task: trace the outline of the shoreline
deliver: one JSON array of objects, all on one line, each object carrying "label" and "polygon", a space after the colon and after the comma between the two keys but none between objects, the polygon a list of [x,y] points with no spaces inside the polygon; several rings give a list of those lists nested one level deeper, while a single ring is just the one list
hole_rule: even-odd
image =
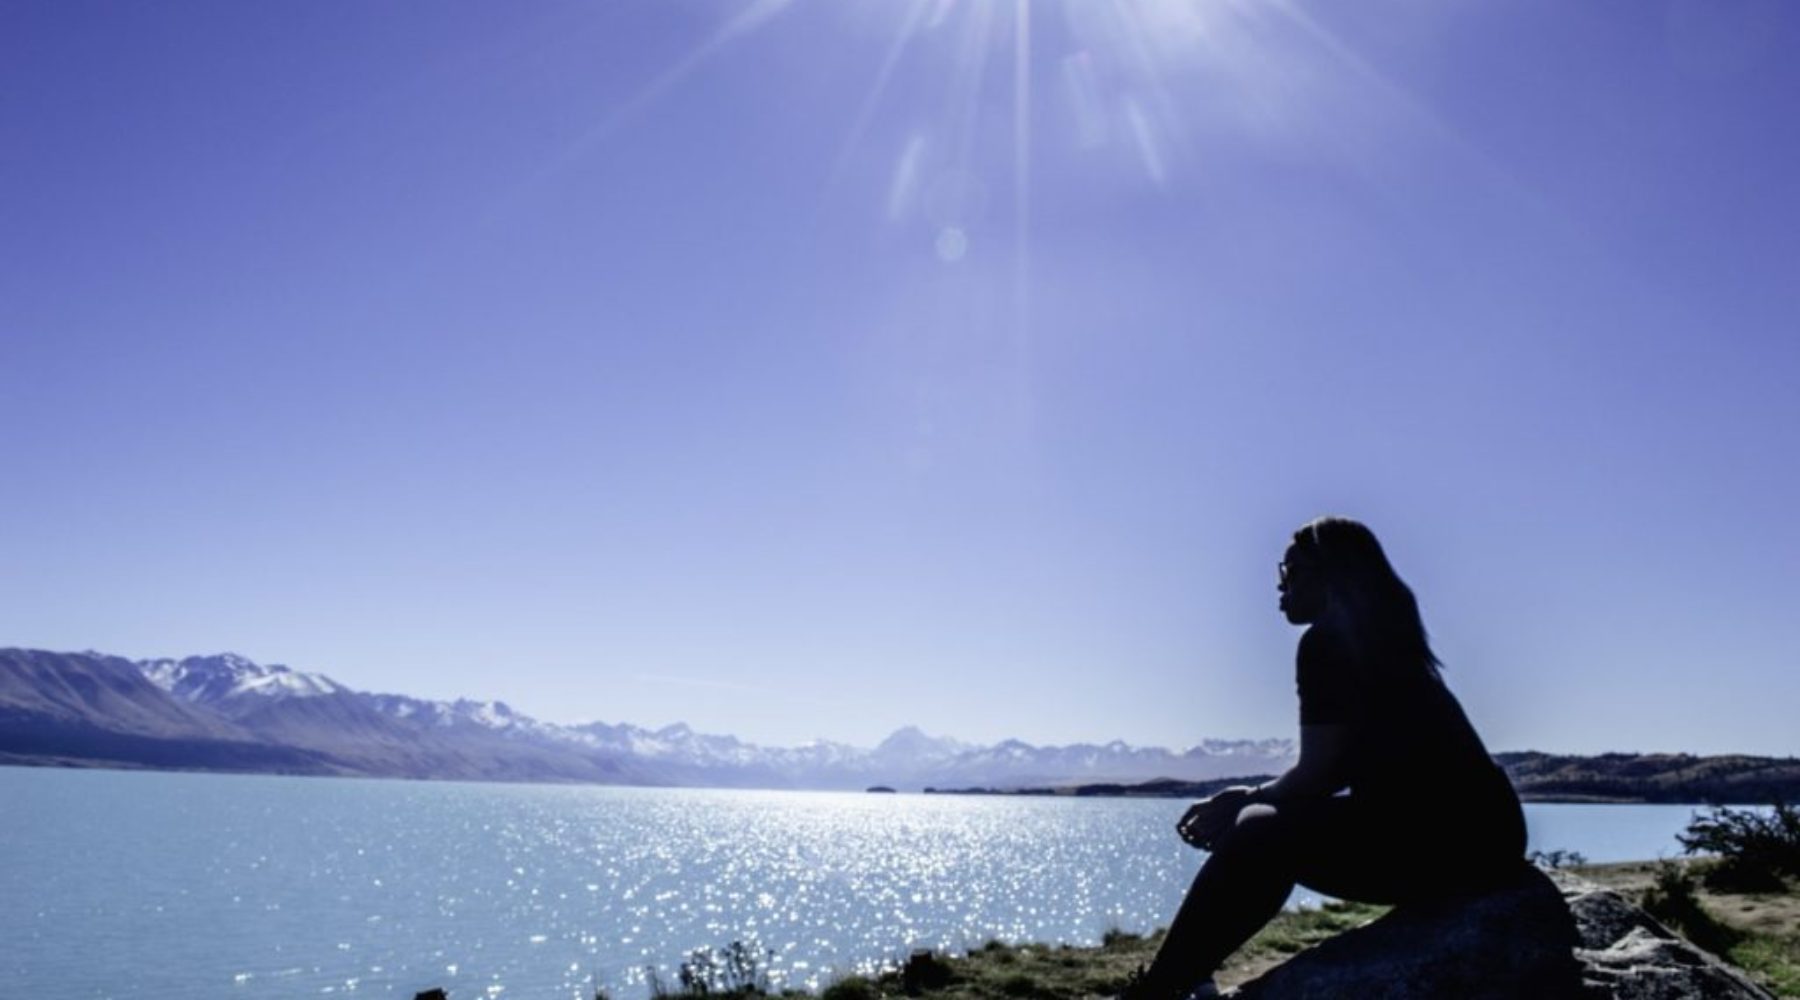
[{"label": "shoreline", "polygon": [[[838,788],[671,784],[612,783],[538,778],[515,780],[505,779],[238,769],[166,767],[131,762],[62,757],[28,757],[0,752],[0,768],[49,771],[92,771],[125,773],[340,779],[436,784],[611,788],[625,789],[848,794],[872,794],[868,787]],[[888,794],[900,796],[969,796],[1089,799],[1200,799],[1226,787],[1269,780],[1273,775],[1251,775],[1198,782],[1181,782],[1168,789],[1162,780],[1135,785],[1113,783],[1019,788],[938,788],[930,786],[916,790],[898,787]],[[1523,804],[1690,806],[1694,808],[1727,807],[1765,807],[1771,805],[1769,798],[1713,798],[1696,795],[1661,797],[1536,792],[1515,787]]]}]

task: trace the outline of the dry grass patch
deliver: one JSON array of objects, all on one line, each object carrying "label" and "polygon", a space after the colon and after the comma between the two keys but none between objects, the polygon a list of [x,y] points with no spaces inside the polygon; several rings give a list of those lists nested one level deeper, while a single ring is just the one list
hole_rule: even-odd
[{"label": "dry grass patch", "polygon": [[1713,861],[1707,858],[1670,861],[1578,866],[1569,870],[1623,894],[1679,933],[1749,973],[1760,984],[1781,997],[1800,1000],[1800,888],[1789,882],[1783,890],[1751,893],[1725,891],[1708,886],[1706,876]]},{"label": "dry grass patch", "polygon": [[[1010,945],[994,940],[961,956],[931,957],[928,972],[936,982],[907,991],[907,975],[899,970],[874,977],[849,977],[826,988],[822,1000],[887,1000],[910,996],[928,996],[937,1000],[1079,1000],[1116,995],[1133,971],[1151,961],[1163,938],[1160,931],[1146,936],[1112,930],[1097,947]],[[1317,909],[1284,912],[1234,956],[1218,976],[1221,985],[1229,986],[1251,979],[1311,945],[1380,916],[1387,908],[1347,903],[1333,903]],[[913,980],[926,979],[915,969]]]}]

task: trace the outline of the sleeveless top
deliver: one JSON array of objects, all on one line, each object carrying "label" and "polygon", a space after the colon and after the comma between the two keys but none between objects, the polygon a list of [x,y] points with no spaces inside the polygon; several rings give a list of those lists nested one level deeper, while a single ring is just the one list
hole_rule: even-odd
[{"label": "sleeveless top", "polygon": [[1517,826],[1517,852],[1523,854],[1523,820],[1517,796],[1503,770],[1491,758],[1457,700],[1434,671],[1399,679],[1371,679],[1341,639],[1322,628],[1310,627],[1301,638],[1296,658],[1301,725],[1340,724],[1349,727],[1348,777],[1353,802],[1409,813],[1428,812],[1442,818],[1451,809],[1467,820],[1504,827],[1510,833]]}]

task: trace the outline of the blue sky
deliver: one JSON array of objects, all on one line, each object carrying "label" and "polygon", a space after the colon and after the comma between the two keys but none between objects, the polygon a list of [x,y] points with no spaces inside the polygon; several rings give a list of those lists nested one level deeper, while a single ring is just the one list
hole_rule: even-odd
[{"label": "blue sky", "polygon": [[1293,733],[1292,631],[1275,612],[1274,567],[1289,531],[1321,512],[1365,518],[1417,592],[1457,691],[1495,749],[1797,752],[1800,427],[1800,139],[1792,126],[1800,9],[1774,0],[1252,3],[1229,0],[610,0],[600,3],[42,3],[0,5],[0,512],[0,643],[148,656],[232,650],[375,690],[496,698],[550,720],[676,721],[778,744],[820,737],[870,744],[903,723],[974,740],[1190,742]]}]

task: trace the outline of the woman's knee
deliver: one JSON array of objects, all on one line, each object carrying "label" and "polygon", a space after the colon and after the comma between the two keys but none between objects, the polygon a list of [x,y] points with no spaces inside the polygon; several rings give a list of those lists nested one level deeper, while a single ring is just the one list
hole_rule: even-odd
[{"label": "woman's knee", "polygon": [[1224,835],[1216,846],[1214,853],[1241,856],[1257,856],[1283,852],[1290,835],[1290,822],[1275,806],[1260,803],[1244,807],[1240,811],[1234,824]]}]

